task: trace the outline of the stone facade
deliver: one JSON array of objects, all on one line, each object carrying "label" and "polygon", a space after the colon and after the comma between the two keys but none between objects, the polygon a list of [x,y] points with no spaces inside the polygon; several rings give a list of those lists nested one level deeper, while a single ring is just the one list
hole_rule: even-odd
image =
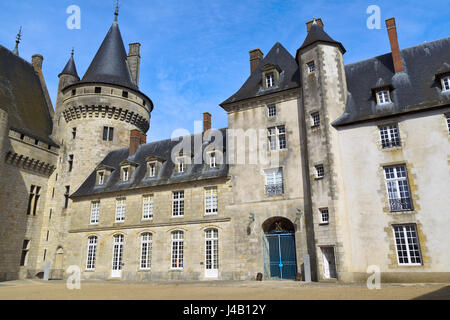
[{"label": "stone facade", "polygon": [[[49,108],[53,123],[50,135],[44,137],[11,124],[16,119],[0,104],[0,191],[1,216],[0,233],[0,280],[41,277],[45,262],[51,262],[51,279],[65,279],[68,266],[80,266],[82,279],[165,280],[249,280],[261,273],[265,279],[280,279],[279,271],[292,263],[289,279],[305,278],[304,257],[310,257],[312,280],[317,281],[335,279],[346,282],[366,282],[368,266],[378,266],[385,282],[449,281],[450,272],[447,206],[449,159],[449,133],[450,95],[439,87],[439,81],[450,74],[449,61],[441,58],[440,52],[450,45],[450,39],[439,40],[439,45],[423,45],[396,53],[395,69],[391,54],[370,60],[344,66],[345,48],[326,34],[321,19],[307,22],[307,37],[294,58],[277,42],[265,58],[259,49],[250,51],[251,75],[242,88],[221,105],[228,115],[228,128],[220,131],[226,144],[223,150],[210,150],[227,162],[212,168],[207,156],[201,164],[187,164],[187,170],[180,170],[178,161],[170,158],[175,145],[168,140],[141,145],[149,126],[154,103],[139,89],[140,43],[132,43],[126,54],[116,20],[84,78],[79,79],[72,56],[61,75],[54,112]],[[400,210],[392,210],[392,186],[388,188],[385,167],[404,166],[411,207]],[[401,264],[394,227],[412,226],[417,234],[409,233],[407,241],[417,241],[420,262]],[[434,73],[418,80],[412,73],[411,61],[418,62],[421,50],[435,58],[427,60]],[[384,126],[397,126],[401,143],[393,147],[382,146],[380,131]],[[41,99],[50,105],[42,72],[42,56],[35,55],[32,67],[41,86]],[[200,138],[202,155],[213,140],[206,137],[211,125],[210,115],[206,113],[204,133]],[[174,192],[184,191],[182,216],[174,216]],[[143,240],[151,238],[150,265],[142,266]],[[216,189],[217,212],[207,212],[208,192],[212,188]],[[388,90],[393,100],[386,104],[377,103],[379,90]],[[152,199],[152,219],[144,219],[144,199]],[[401,90],[411,90],[421,95],[416,102],[406,101],[410,95]],[[118,204],[125,205],[125,219],[117,222]],[[123,180],[122,166],[125,162],[130,169],[131,180]],[[178,240],[182,231],[182,267],[173,265],[181,261]],[[157,175],[149,179],[150,162],[156,164]],[[92,220],[94,204],[98,206],[99,221]],[[109,173],[100,184],[99,170]],[[436,78],[435,84],[422,83],[429,78]],[[118,73],[106,77],[108,67]],[[373,73],[377,78],[372,82],[364,83]],[[89,244],[95,236],[95,253]],[[189,159],[196,152],[179,156]],[[357,76],[359,88],[352,81]]]}]

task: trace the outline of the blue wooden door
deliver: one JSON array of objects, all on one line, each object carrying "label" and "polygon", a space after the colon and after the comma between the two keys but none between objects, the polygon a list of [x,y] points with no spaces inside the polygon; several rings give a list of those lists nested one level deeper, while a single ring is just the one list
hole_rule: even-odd
[{"label": "blue wooden door", "polygon": [[275,233],[271,234],[265,234],[263,237],[263,253],[265,277],[274,280],[294,280],[297,273],[296,248],[295,247],[295,237],[293,233]]}]

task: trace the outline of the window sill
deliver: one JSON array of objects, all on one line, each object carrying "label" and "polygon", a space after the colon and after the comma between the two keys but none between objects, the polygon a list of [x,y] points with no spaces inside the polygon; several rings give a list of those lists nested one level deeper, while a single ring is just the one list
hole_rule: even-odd
[{"label": "window sill", "polygon": [[185,270],[182,268],[173,268],[169,269],[169,272],[182,272]]},{"label": "window sill", "polygon": [[152,222],[153,220],[153,218],[149,218],[145,219],[141,219],[141,222]]},{"label": "window sill", "polygon": [[205,217],[212,216],[216,216],[219,214],[217,213],[205,213],[204,215]]},{"label": "window sill", "polygon": [[173,216],[171,217],[175,219],[180,218],[184,218],[184,215],[180,216]]},{"label": "window sill", "polygon": [[324,180],[324,177],[315,177],[316,182],[317,181],[320,180]]},{"label": "window sill", "polygon": [[319,223],[319,226],[329,226],[329,222],[324,223],[326,222],[323,222]]},{"label": "window sill", "polygon": [[151,269],[139,269],[138,272],[151,272]]}]

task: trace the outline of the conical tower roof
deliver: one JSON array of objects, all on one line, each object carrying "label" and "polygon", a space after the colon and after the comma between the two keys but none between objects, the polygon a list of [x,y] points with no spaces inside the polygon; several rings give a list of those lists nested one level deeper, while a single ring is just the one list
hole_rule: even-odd
[{"label": "conical tower roof", "polygon": [[71,56],[62,72],[57,76],[59,76],[63,75],[63,74],[75,76],[78,79],[80,79],[78,75],[74,59],[74,53],[72,49],[72,53]]},{"label": "conical tower roof", "polygon": [[299,50],[301,50],[313,44],[318,42],[325,43],[334,44],[338,46],[343,54],[347,51],[346,50],[342,44],[341,42],[336,41],[333,39],[324,31],[323,26],[318,23],[314,22],[311,26],[310,30],[309,30],[306,38]]},{"label": "conical tower roof", "polygon": [[83,78],[81,82],[84,83],[103,83],[119,85],[125,87],[135,90],[138,90],[132,79],[131,73],[127,61],[127,55],[117,21],[114,21],[105,38]]}]

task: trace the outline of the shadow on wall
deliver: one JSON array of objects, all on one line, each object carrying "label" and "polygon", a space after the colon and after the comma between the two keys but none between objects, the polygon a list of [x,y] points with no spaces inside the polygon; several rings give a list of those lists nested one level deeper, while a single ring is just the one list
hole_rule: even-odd
[{"label": "shadow on wall", "polygon": [[[29,194],[29,190],[19,168],[9,164],[3,163],[0,179],[0,243],[0,281],[18,280],[20,272],[20,266],[22,258],[22,252],[27,251],[27,255],[25,258],[25,264],[29,269],[32,261],[30,253],[37,244],[30,241],[27,245],[24,243],[28,221],[34,215],[27,215],[27,210]],[[13,150],[8,138],[6,138],[4,146],[5,150]],[[43,205],[45,197],[41,194],[40,207]],[[5,159],[0,159],[1,162]],[[27,246],[27,248],[22,247]]]},{"label": "shadow on wall", "polygon": [[413,299],[414,300],[450,300],[450,286],[447,286],[435,291],[418,297]]}]

